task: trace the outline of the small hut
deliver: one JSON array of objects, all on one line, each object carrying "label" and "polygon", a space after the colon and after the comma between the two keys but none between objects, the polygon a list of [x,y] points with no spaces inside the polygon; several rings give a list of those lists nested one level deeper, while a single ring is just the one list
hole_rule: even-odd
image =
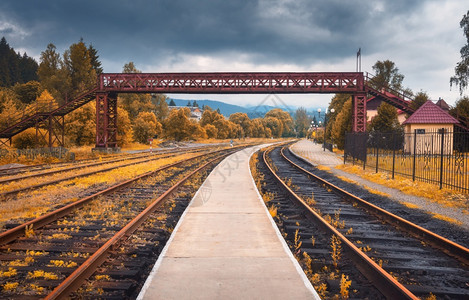
[{"label": "small hut", "polygon": [[454,125],[460,122],[450,115],[443,109],[429,100],[425,103],[406,120],[404,121],[406,138],[405,139],[405,150],[407,153],[426,154],[440,154],[443,148],[443,154],[452,154],[453,150],[453,139]]}]

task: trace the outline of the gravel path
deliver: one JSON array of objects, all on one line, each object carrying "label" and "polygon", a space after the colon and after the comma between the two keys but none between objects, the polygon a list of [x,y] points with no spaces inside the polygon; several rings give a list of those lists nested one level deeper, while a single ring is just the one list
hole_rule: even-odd
[{"label": "gravel path", "polygon": [[[343,159],[339,156],[326,150],[325,153],[319,144],[316,144],[308,140],[301,140],[289,148],[293,153],[306,159],[315,166],[322,165],[330,168],[330,172],[336,176],[342,176],[355,181],[364,186],[389,194],[391,200],[401,203],[405,202],[413,204],[419,207],[421,211],[431,214],[435,213],[443,215],[462,222],[461,227],[469,231],[469,214],[462,209],[446,207],[434,202],[429,199],[406,194],[397,189],[387,187],[367,180],[355,174],[348,173],[344,171],[334,168],[338,165],[343,164]],[[436,185],[435,190],[439,188]]]}]

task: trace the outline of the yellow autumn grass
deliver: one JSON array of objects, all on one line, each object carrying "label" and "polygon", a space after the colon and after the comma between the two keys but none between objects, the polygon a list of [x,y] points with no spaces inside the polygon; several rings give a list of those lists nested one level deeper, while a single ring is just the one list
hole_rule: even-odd
[{"label": "yellow autumn grass", "polygon": [[460,221],[453,218],[436,213],[432,213],[432,217],[436,219],[442,220],[444,221],[458,225],[462,225],[464,224]]},{"label": "yellow autumn grass", "polygon": [[119,168],[110,171],[72,180],[66,181],[26,193],[19,194],[16,199],[11,199],[0,203],[0,228],[8,221],[19,222],[23,220],[37,217],[53,209],[57,206],[67,204],[76,200],[83,195],[85,191],[90,192],[103,189],[113,184],[124,181],[147,172],[152,171],[165,165],[193,157],[198,153],[188,153],[168,158],[164,158],[146,163]]},{"label": "yellow autumn grass", "polygon": [[361,184],[354,180],[348,178],[344,176],[338,176],[336,177],[346,182],[355,184],[361,186],[371,193],[374,194],[386,197],[390,197],[390,195],[389,194],[372,188],[367,186],[368,185]]},{"label": "yellow autumn grass", "polygon": [[332,169],[329,167],[321,165],[317,165],[316,168],[323,171],[329,171]]},{"label": "yellow autumn grass", "polygon": [[421,208],[419,206],[412,203],[406,202],[399,202],[408,208],[415,209]]},{"label": "yellow autumn grass", "polygon": [[376,183],[392,188],[397,189],[404,193],[420,197],[426,198],[445,207],[458,208],[468,211],[469,205],[469,195],[464,195],[448,189],[440,189],[435,185],[423,182],[413,181],[410,179],[399,176],[396,175],[393,181],[390,174],[383,172],[377,173],[367,170],[363,170],[363,168],[358,166],[354,166],[346,164],[335,167],[346,172],[358,175],[363,178]]}]

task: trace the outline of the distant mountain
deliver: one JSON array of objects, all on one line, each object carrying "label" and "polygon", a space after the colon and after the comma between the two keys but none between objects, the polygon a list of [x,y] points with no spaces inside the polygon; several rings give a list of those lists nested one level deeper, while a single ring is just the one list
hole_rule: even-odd
[{"label": "distant mountain", "polygon": [[[245,107],[237,105],[229,104],[221,101],[213,100],[195,100],[199,107],[202,108],[203,105],[208,106],[214,110],[220,109],[221,114],[228,118],[232,114],[238,112],[246,113],[251,119],[256,118],[262,117],[269,111],[276,108],[280,108],[284,110],[289,112],[293,117],[297,107],[293,106],[286,107],[282,106],[263,105],[253,106],[249,106]],[[194,100],[184,99],[172,99],[175,102],[176,106],[187,106],[188,102],[192,104]],[[317,109],[308,109],[308,115],[312,116],[315,115],[318,120],[323,118],[323,113],[319,116]],[[167,99],[168,105],[171,99],[171,98]],[[324,113],[325,108],[321,108]]]},{"label": "distant mountain", "polygon": [[[195,100],[199,107],[202,108],[203,105],[208,106],[214,110],[220,109],[221,114],[228,118],[232,114],[238,112],[245,113],[251,118],[262,117],[266,112],[258,112],[252,109],[236,105],[225,103],[220,101],[212,100]],[[182,99],[172,99],[175,102],[176,106],[187,106],[188,102],[192,104],[194,100]],[[167,99],[168,104],[171,100],[171,99]]]}]

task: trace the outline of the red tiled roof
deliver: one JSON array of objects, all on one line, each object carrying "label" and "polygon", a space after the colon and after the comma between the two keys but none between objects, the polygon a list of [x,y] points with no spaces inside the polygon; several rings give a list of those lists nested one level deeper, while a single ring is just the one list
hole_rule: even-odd
[{"label": "red tiled roof", "polygon": [[425,103],[405,121],[404,120],[403,124],[456,124],[460,122],[457,120],[431,101],[430,100]]}]

